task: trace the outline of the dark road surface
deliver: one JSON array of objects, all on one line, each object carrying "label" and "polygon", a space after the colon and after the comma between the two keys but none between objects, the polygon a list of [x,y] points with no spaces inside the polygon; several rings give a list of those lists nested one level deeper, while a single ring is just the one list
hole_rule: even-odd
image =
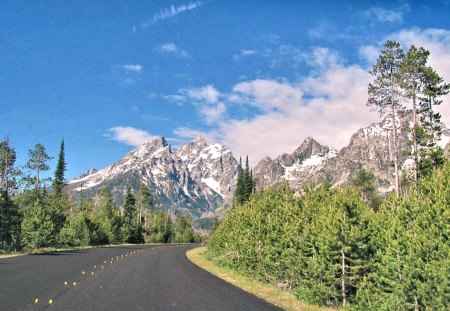
[{"label": "dark road surface", "polygon": [[278,308],[215,277],[194,265],[186,258],[185,252],[194,246],[179,245],[158,246],[140,245],[132,246],[88,249],[40,254],[0,259],[0,310],[154,310],[162,311],[167,310],[279,310]]}]

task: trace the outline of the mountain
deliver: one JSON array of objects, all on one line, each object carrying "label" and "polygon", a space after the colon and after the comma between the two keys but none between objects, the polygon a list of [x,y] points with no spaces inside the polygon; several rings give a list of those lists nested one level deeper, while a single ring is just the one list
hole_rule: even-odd
[{"label": "mountain", "polygon": [[[372,172],[376,175],[378,191],[383,192],[391,191],[394,177],[394,169],[392,163],[392,145],[390,131],[392,121],[390,117],[386,117],[383,121],[358,130],[351,138],[349,144],[338,152],[331,148],[322,145],[312,138],[307,138],[293,154],[284,154],[273,160],[267,157],[258,163],[253,172],[259,188],[264,188],[287,182],[297,190],[309,183],[319,184],[325,181],[331,183],[333,187],[349,184],[362,168]],[[412,150],[409,143],[410,129],[412,123],[412,116],[409,112],[398,116],[397,123],[400,150]],[[440,144],[444,149],[449,147],[450,129],[444,129]],[[400,153],[400,161],[404,170],[413,163],[405,154]]]},{"label": "mountain", "polygon": [[312,138],[308,137],[303,142],[292,154],[284,154],[273,160],[268,157],[264,158],[255,168],[253,172],[254,177],[258,180],[257,185],[261,189],[288,181],[295,188],[311,180],[316,174],[327,162],[336,157],[337,151],[334,149],[320,144]]},{"label": "mountain", "polygon": [[232,200],[233,186],[237,180],[238,164],[230,151],[218,142],[208,144],[204,138],[200,137],[173,152],[170,146],[163,137],[147,142],[130,152],[117,162],[99,171],[92,170],[72,180],[68,184],[73,191],[78,192],[82,191],[84,195],[95,195],[101,188],[106,187],[112,190],[118,203],[122,204],[127,187],[131,186],[136,193],[141,183],[147,186],[154,197],[155,202],[170,210],[174,214],[189,212],[194,219],[211,218],[219,207],[223,207]]},{"label": "mountain", "polygon": [[[157,202],[174,214],[190,212],[198,227],[207,227],[213,216],[222,215],[231,204],[236,183],[239,165],[231,151],[218,142],[208,143],[203,137],[199,137],[174,151],[162,136],[140,146],[115,163],[99,171],[92,169],[69,182],[69,186],[72,191],[94,196],[104,187],[110,188],[121,206],[126,188],[130,185],[136,193],[141,183],[147,186]],[[347,146],[338,151],[330,147],[322,145],[311,137],[306,138],[292,154],[285,153],[274,159],[267,157],[261,160],[253,170],[253,175],[257,180],[257,188],[261,189],[287,182],[296,190],[309,183],[319,184],[325,182],[331,183],[334,187],[349,184],[362,167],[374,173],[379,191],[384,192],[391,191],[395,172],[392,164],[391,119],[388,117],[379,123],[374,123],[357,131],[351,138]],[[410,150],[409,137],[412,123],[411,114],[406,113],[399,116],[397,124],[399,136],[400,150]],[[440,145],[448,152],[450,144],[450,129],[444,128]],[[404,169],[411,165],[411,160],[401,153],[400,160]]]}]

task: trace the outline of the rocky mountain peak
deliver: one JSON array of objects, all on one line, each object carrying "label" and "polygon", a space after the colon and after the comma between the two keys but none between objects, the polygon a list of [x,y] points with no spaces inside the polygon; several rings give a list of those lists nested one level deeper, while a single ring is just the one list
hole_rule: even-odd
[{"label": "rocky mountain peak", "polygon": [[294,151],[293,156],[295,158],[299,160],[300,161],[302,161],[315,155],[323,155],[329,152],[330,152],[330,148],[328,146],[324,146],[319,143],[314,139],[311,137],[307,137],[298,148]]}]

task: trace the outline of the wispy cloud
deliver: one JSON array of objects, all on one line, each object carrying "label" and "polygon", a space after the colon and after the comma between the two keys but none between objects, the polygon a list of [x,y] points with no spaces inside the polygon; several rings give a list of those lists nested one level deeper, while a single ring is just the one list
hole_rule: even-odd
[{"label": "wispy cloud", "polygon": [[126,64],[122,65],[115,65],[111,67],[111,71],[112,75],[117,81],[119,84],[127,86],[132,85],[137,81],[140,80],[142,71],[142,66],[139,64]]},{"label": "wispy cloud", "polygon": [[189,57],[189,54],[184,50],[179,47],[174,43],[172,43],[168,42],[161,45],[158,45],[154,47],[154,51],[156,51],[162,53],[174,55],[174,56],[186,58]]},{"label": "wispy cloud", "polygon": [[173,102],[179,104],[192,103],[196,107],[198,111],[204,119],[207,124],[211,124],[219,120],[227,113],[227,109],[225,104],[220,99],[222,95],[217,90],[213,85],[208,85],[198,88],[180,89],[177,94],[164,96],[163,98],[170,102]]},{"label": "wispy cloud", "polygon": [[166,117],[154,115],[152,115],[145,114],[140,117],[145,121],[153,122],[158,121],[170,121],[170,119]]},{"label": "wispy cloud", "polygon": [[403,4],[394,9],[388,9],[381,7],[371,7],[365,11],[362,12],[362,16],[363,18],[372,22],[375,21],[383,23],[391,23],[396,24],[403,23],[403,18],[404,14],[410,12],[410,6],[407,4]]},{"label": "wispy cloud", "polygon": [[121,67],[126,71],[130,72],[141,73],[142,69],[142,66],[139,64],[126,64]]},{"label": "wispy cloud", "polygon": [[253,56],[258,54],[258,52],[257,50],[243,49],[238,53],[232,56],[234,60],[239,60],[245,57],[249,56]]},{"label": "wispy cloud", "polygon": [[214,1],[196,1],[183,4],[178,6],[172,5],[159,11],[158,13],[154,14],[152,19],[150,21],[143,24],[143,28],[146,28],[155,24],[163,20],[170,19],[175,17],[179,15],[196,9],[213,2]]},{"label": "wispy cloud", "polygon": [[116,126],[118,127],[113,127],[108,130],[107,136],[116,141],[122,143],[132,146],[138,146],[143,144],[155,138],[154,136],[147,132],[143,130],[137,129],[132,127],[120,126]]}]

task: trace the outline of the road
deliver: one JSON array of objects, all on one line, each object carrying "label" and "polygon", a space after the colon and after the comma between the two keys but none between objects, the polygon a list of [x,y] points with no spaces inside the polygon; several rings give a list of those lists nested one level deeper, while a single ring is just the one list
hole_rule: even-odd
[{"label": "road", "polygon": [[185,256],[185,252],[194,246],[180,245],[137,245],[133,246],[98,248],[30,255],[0,259],[0,310],[145,310],[216,310],[220,311],[243,310],[279,310],[278,308],[215,277],[191,263]]}]

